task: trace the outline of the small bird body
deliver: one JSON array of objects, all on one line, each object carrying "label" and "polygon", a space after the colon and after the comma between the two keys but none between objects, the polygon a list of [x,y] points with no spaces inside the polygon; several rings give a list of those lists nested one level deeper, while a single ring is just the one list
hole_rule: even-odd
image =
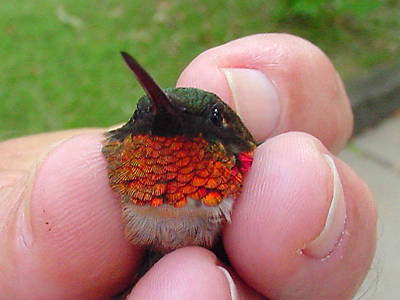
[{"label": "small bird body", "polygon": [[126,237],[133,243],[162,253],[166,253],[180,247],[195,245],[211,248],[225,223],[230,221],[230,215],[235,198],[241,193],[244,174],[250,169],[255,143],[251,135],[236,114],[214,94],[194,88],[175,88],[162,90],[131,56],[123,52],[124,59],[142,85],[147,95],[141,98],[131,119],[121,128],[109,132],[102,150],[108,164],[108,174],[111,188],[120,195],[123,219],[126,226]]}]

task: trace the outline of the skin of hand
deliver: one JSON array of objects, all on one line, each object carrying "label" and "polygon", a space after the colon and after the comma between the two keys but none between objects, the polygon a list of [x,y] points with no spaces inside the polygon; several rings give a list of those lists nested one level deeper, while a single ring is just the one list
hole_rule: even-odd
[{"label": "skin of hand", "polygon": [[[181,248],[163,257],[134,287],[127,299],[262,299],[351,299],[361,284],[373,259],[376,242],[376,210],[373,198],[367,187],[349,167],[335,156],[345,145],[352,132],[351,107],[341,80],[328,58],[315,46],[300,38],[285,34],[258,34],[239,39],[201,53],[183,72],[176,85],[195,87],[214,92],[235,109],[261,145],[256,149],[253,166],[246,179],[242,195],[236,201],[232,215],[232,223],[226,225],[223,232],[223,244],[231,265],[222,265],[211,251],[196,247]],[[0,294],[10,299],[106,299],[124,288],[139,265],[143,251],[125,240],[120,215],[119,201],[108,185],[106,163],[101,151],[104,129],[81,129],[35,135],[4,141],[0,145]]]}]

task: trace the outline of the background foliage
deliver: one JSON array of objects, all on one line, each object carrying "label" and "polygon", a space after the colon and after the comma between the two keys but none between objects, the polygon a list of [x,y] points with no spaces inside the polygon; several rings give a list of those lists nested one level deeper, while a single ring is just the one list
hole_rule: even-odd
[{"label": "background foliage", "polygon": [[391,61],[400,50],[400,3],[396,0],[317,0],[225,1],[203,0],[185,1],[181,0],[159,1],[125,0],[121,1],[103,0],[82,1],[78,0],[4,0],[0,6],[0,139],[43,131],[86,126],[108,126],[128,119],[134,109],[136,100],[142,93],[119,56],[119,50],[125,50],[137,57],[162,86],[173,86],[181,70],[198,54],[206,49],[245,35],[262,32],[290,32],[310,40],[324,50],[333,60],[340,73],[347,79],[362,76],[375,65]]}]

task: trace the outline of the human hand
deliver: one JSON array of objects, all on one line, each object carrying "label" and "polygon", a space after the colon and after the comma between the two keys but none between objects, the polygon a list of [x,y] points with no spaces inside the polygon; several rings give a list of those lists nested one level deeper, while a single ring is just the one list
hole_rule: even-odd
[{"label": "human hand", "polygon": [[[318,48],[299,38],[283,34],[262,34],[243,38],[204,52],[185,69],[178,81],[178,86],[191,86],[214,92],[238,111],[247,126],[257,140],[263,143],[256,149],[252,168],[247,176],[242,195],[236,202],[232,215],[232,223],[226,225],[223,234],[224,247],[231,265],[222,265],[209,250],[196,247],[183,248],[166,255],[137,283],[128,299],[237,299],[241,296],[245,299],[350,299],[356,292],[370,266],[376,244],[376,212],[373,198],[365,185],[349,167],[334,156],[342,149],[351,134],[352,122],[351,108],[340,78],[327,58]],[[106,299],[121,290],[128,282],[140,263],[142,250],[128,243],[124,237],[118,198],[109,188],[105,161],[101,153],[103,129],[55,132],[0,142],[0,295],[7,295],[6,299]],[[329,226],[325,225],[329,211]]]}]

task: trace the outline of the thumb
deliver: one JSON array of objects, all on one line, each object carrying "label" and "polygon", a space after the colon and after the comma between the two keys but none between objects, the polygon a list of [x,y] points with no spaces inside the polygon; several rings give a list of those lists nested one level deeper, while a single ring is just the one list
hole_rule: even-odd
[{"label": "thumb", "polygon": [[102,135],[99,130],[76,130],[26,137],[7,141],[0,143],[0,226],[0,295],[7,295],[7,299],[90,299],[112,295],[117,292],[126,284],[140,257],[140,252],[124,239],[118,203],[108,186],[106,164],[101,153]]}]

